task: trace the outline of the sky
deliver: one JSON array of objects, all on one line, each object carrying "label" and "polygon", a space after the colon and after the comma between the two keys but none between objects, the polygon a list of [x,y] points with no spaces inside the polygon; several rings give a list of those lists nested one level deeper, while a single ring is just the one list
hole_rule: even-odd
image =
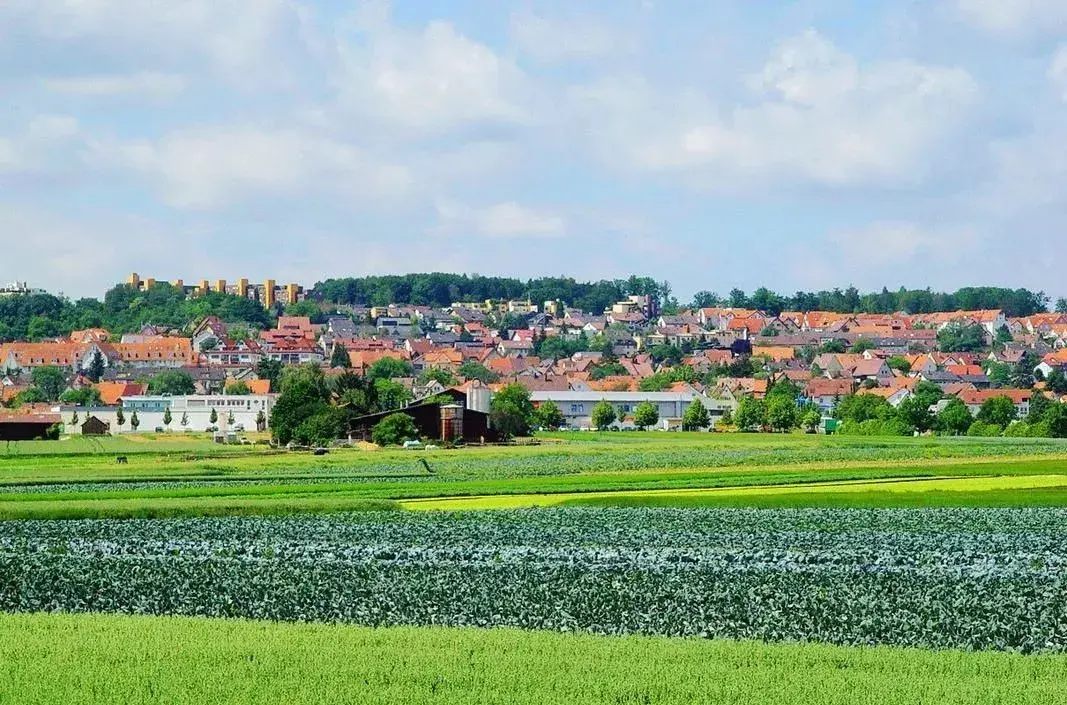
[{"label": "sky", "polygon": [[159,279],[274,279],[310,285],[329,277],[436,270],[514,276],[567,275],[581,280],[642,275],[670,281],[683,300],[697,290],[861,288],[987,285],[1023,286],[1062,296],[1067,239],[1067,8],[1065,0],[586,0],[69,0],[3,0],[0,14],[0,283],[16,279],[72,296],[98,295],[133,271]]}]

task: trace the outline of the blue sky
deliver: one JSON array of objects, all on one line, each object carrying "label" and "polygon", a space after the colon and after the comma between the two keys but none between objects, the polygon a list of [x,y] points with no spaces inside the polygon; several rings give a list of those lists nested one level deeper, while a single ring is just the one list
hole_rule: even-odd
[{"label": "blue sky", "polygon": [[7,98],[0,122],[0,280],[19,279],[72,295],[97,295],[131,271],[161,279],[272,278],[309,284],[330,276],[434,270],[522,276],[565,274],[584,279],[642,274],[670,280],[679,294],[768,286],[783,291],[829,287],[1005,285],[1039,288],[1060,296],[1067,241],[1067,3],[1062,0],[928,0],[923,2],[599,0],[585,3],[526,0],[181,0],[8,0],[0,5],[0,89]]}]

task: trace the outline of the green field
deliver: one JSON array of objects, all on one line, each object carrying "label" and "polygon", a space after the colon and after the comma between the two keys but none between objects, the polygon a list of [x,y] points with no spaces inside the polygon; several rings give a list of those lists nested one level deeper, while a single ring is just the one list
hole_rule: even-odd
[{"label": "green field", "polygon": [[157,702],[584,702],[627,703],[1067,702],[1067,611],[1062,604],[1067,555],[1067,442],[1047,439],[871,438],[757,434],[573,433],[548,435],[529,445],[429,451],[336,449],[323,456],[251,446],[220,446],[203,437],[177,436],[15,443],[0,448],[0,703]]},{"label": "green field", "polygon": [[[471,448],[449,451],[417,451],[338,449],[325,456],[243,447],[224,447],[188,438],[106,439],[107,451],[93,450],[92,441],[68,441],[14,444],[0,460],[0,519],[103,517],[137,517],[240,513],[284,513],[294,511],[346,511],[393,501],[444,498],[437,508],[550,505],[573,501],[732,506],[784,505],[811,506],[826,496],[826,503],[880,506],[912,506],[923,501],[914,495],[927,493],[932,504],[1009,506],[1030,501],[1046,507],[1066,504],[1056,476],[1067,478],[1067,445],[1063,441],[1023,439],[865,439],[794,435],[616,434],[558,434],[535,446]],[[848,482],[933,479],[952,479],[953,484],[917,483],[908,497],[876,482],[864,486],[864,492],[842,497]],[[969,486],[966,478],[999,477],[1045,476],[1037,485],[1013,479]],[[699,490],[738,487],[737,492],[663,494],[668,490]],[[126,453],[128,464],[116,464],[114,455]],[[792,485],[812,485],[801,492],[784,489]]]},{"label": "green field", "polygon": [[370,629],[355,627],[160,618],[50,615],[0,615],[0,702],[33,705],[93,703],[239,703],[243,705],[275,703],[562,703],[765,703],[809,705],[859,703],[1020,703],[1050,704],[1067,702],[1067,658],[1029,657],[988,653],[931,652],[883,648],[872,649],[635,637],[623,638],[566,635],[536,632],[427,628]]}]

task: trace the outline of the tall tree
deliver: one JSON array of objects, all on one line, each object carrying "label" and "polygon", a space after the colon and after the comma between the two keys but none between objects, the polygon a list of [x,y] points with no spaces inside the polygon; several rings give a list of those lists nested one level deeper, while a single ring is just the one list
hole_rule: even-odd
[{"label": "tall tree", "polygon": [[330,368],[348,369],[351,365],[351,360],[348,352],[345,346],[339,342],[335,342],[332,350],[330,362]]},{"label": "tall tree", "polygon": [[508,438],[528,435],[531,424],[534,419],[534,408],[530,398],[530,392],[520,384],[508,384],[493,397],[490,407],[490,418],[493,428]]}]

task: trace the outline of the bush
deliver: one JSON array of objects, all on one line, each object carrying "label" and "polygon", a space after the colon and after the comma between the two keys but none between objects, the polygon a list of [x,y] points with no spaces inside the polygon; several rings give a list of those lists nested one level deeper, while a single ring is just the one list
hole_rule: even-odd
[{"label": "bush", "polygon": [[976,421],[968,428],[967,435],[971,437],[998,437],[1002,435],[1002,430],[1000,426],[994,423],[987,423],[980,421]]},{"label": "bush", "polygon": [[1021,438],[1032,437],[1033,427],[1028,422],[1022,421],[1015,421],[1006,428],[1003,435],[1010,438]]},{"label": "bush", "polygon": [[419,439],[418,429],[413,419],[408,415],[401,413],[394,413],[386,417],[372,429],[372,439],[378,446],[400,445],[406,441]]},{"label": "bush", "polygon": [[912,436],[916,429],[899,419],[880,420],[876,419],[870,419],[862,422],[844,421],[838,428],[837,433],[843,435],[872,437],[881,436]]}]

